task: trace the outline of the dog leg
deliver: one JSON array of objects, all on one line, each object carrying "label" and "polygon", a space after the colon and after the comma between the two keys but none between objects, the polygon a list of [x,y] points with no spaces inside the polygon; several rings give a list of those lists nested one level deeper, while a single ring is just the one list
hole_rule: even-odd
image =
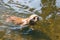
[{"label": "dog leg", "polygon": [[34,30],[33,26],[29,27],[33,30]]}]

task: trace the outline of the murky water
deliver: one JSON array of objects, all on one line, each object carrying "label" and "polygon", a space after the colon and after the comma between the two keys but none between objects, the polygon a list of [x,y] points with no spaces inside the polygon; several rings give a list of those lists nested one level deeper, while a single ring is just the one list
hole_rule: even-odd
[{"label": "murky water", "polygon": [[[60,0],[0,0],[0,40],[60,40]],[[6,15],[5,14],[18,16],[19,17],[27,17],[31,15],[32,14],[38,14],[36,15],[40,16],[40,21],[37,22],[36,25],[33,26],[35,30],[31,30],[30,28],[25,28],[22,30],[19,29],[19,26],[17,26],[11,23],[6,23],[5,20],[6,17],[2,17],[2,15]],[[10,27],[13,26],[15,27]]]}]

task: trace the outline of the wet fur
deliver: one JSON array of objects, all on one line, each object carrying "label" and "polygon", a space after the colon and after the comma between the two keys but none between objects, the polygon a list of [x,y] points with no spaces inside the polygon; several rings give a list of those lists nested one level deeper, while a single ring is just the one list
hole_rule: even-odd
[{"label": "wet fur", "polygon": [[6,18],[6,22],[11,22],[15,24],[16,25],[24,26],[30,24],[30,25],[34,25],[37,20],[38,22],[39,18],[37,15],[32,15],[27,18],[23,18],[15,16],[8,16],[8,18]]}]

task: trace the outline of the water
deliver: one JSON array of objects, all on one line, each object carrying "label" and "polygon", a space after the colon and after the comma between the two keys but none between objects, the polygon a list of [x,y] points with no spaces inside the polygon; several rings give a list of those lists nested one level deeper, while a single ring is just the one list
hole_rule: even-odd
[{"label": "water", "polygon": [[[34,13],[28,10],[31,8],[35,8],[35,10],[40,10],[41,9],[40,2],[41,4],[41,0],[33,0],[35,1],[27,0],[29,1],[21,0],[16,0],[18,1],[12,0],[13,1],[7,0],[9,1],[5,0],[2,0],[4,4],[9,5],[4,7],[15,9],[13,10],[16,10],[14,11],[21,13],[26,13],[24,12],[28,13],[26,12],[30,13]],[[23,8],[27,7],[26,8],[26,9]],[[36,2],[36,7],[35,5]],[[29,7],[29,8],[28,9],[28,7]]]},{"label": "water", "polygon": [[[60,0],[0,0],[0,40],[60,40]],[[6,15],[5,14],[18,16],[19,17],[24,17],[25,18],[31,15],[32,14],[37,14],[40,18],[40,20],[36,23],[37,24],[32,27],[36,30],[32,30],[29,28],[25,28],[22,30],[18,29],[20,28],[15,25],[11,23],[5,23],[5,18],[7,18],[2,16],[2,15]],[[13,27],[10,26],[15,26]],[[31,27],[30,25],[29,27]]]},{"label": "water", "polygon": [[60,7],[60,2],[59,4],[60,0],[56,0],[56,5],[59,9]]}]

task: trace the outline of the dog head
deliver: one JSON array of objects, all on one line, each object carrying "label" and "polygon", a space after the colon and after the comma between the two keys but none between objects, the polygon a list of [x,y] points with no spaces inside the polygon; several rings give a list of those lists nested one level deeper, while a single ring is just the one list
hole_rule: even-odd
[{"label": "dog head", "polygon": [[34,14],[29,17],[30,21],[29,24],[33,25],[33,23],[34,25],[36,21],[39,21],[39,19],[38,15]]}]

